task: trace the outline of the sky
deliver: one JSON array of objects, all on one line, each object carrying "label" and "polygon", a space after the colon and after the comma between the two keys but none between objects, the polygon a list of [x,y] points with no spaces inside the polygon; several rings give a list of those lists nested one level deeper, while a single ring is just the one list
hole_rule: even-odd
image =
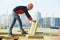
[{"label": "sky", "polygon": [[29,12],[33,17],[36,13],[37,15],[38,10],[40,12],[42,17],[60,17],[60,0],[0,0],[0,15],[5,14],[10,15],[8,14],[12,14],[13,7],[14,8],[17,6],[23,5],[26,6],[30,3],[33,3],[34,4],[34,8],[30,11]]}]

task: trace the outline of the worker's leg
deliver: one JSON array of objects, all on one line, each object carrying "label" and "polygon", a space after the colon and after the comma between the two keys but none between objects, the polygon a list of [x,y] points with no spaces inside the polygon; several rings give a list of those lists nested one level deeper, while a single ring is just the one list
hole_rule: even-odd
[{"label": "worker's leg", "polygon": [[13,35],[12,34],[12,29],[16,21],[16,17],[17,17],[15,12],[13,10],[12,16],[13,14],[13,19],[11,25],[9,27],[9,34]]},{"label": "worker's leg", "polygon": [[9,34],[13,35],[12,34],[12,29],[16,21],[16,18],[14,18],[11,25],[10,24],[9,30]]},{"label": "worker's leg", "polygon": [[23,33],[24,30],[22,26],[22,22],[18,14],[18,19],[17,17],[20,27],[20,28]]},{"label": "worker's leg", "polygon": [[19,22],[21,32],[23,33],[21,34],[27,34],[24,30],[23,28],[21,19],[20,18],[18,14],[18,18],[17,18]]}]

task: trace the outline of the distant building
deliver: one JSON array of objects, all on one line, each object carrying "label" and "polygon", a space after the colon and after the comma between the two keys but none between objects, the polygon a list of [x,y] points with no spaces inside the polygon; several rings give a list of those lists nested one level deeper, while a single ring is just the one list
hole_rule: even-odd
[{"label": "distant building", "polygon": [[[38,20],[38,27],[48,28],[52,27],[56,27],[60,26],[60,18],[47,17],[43,18],[41,17],[41,13],[39,12],[37,12],[34,17],[35,17],[36,20]],[[0,26],[2,27],[6,27],[11,25],[13,19],[13,15],[11,13],[10,15],[4,14],[5,15],[0,15]],[[31,23],[29,21],[27,17],[26,16],[26,20],[24,15],[24,18],[23,15],[21,16],[20,16],[23,23],[23,27],[31,27]],[[19,26],[19,22],[16,21],[16,22],[15,26],[18,27]]]},{"label": "distant building", "polygon": [[55,26],[55,18],[51,18],[51,22],[50,20],[51,24],[50,22],[52,28],[53,27]]},{"label": "distant building", "polygon": [[44,19],[43,17],[43,22],[42,27],[47,28],[49,28],[51,26],[50,22],[51,24],[50,20],[51,22],[50,18],[51,19],[50,17],[45,17]]},{"label": "distant building", "polygon": [[3,26],[4,27],[9,25],[9,19],[8,21],[9,17],[9,16],[5,14],[4,15],[0,15],[0,23],[1,21],[0,26]]},{"label": "distant building", "polygon": [[60,18],[55,18],[55,26],[58,26],[56,27],[60,26]]}]

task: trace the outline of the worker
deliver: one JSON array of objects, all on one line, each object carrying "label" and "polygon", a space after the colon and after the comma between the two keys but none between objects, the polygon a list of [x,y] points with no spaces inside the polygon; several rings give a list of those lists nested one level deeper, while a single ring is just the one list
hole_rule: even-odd
[{"label": "worker", "polygon": [[[25,12],[25,14],[30,21],[34,21],[28,12],[28,10],[34,9],[33,8],[33,3],[29,3],[28,6],[18,6],[13,9],[13,20],[10,26],[9,27],[9,35],[12,35],[12,29],[16,21],[17,20],[18,20],[20,28],[22,34],[29,34],[23,29],[22,25],[22,22],[20,18],[22,18],[18,15],[20,14],[24,14]],[[23,17],[24,17],[24,16],[23,15]]]}]

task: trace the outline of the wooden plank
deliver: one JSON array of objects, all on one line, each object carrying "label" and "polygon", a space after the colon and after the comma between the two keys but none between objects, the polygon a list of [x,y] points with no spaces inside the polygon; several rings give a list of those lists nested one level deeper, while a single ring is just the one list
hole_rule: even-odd
[{"label": "wooden plank", "polygon": [[33,21],[30,29],[28,33],[28,35],[34,35],[37,29],[38,23],[38,21],[34,22]]},{"label": "wooden plank", "polygon": [[43,40],[45,38],[42,36],[28,36],[28,38],[26,37],[23,38],[19,37],[19,40]]},{"label": "wooden plank", "polygon": [[25,38],[21,39],[17,39],[20,40],[45,40],[43,39],[30,39]]},{"label": "wooden plank", "polygon": [[44,36],[44,40],[58,40],[58,36]]},{"label": "wooden plank", "polygon": [[0,36],[0,38],[4,38],[4,36]]},{"label": "wooden plank", "polygon": [[35,21],[34,23],[33,21],[30,29],[27,35],[26,36],[27,40],[30,38],[28,37],[35,35],[35,33],[37,29],[38,25],[38,21]]},{"label": "wooden plank", "polygon": [[0,32],[1,35],[7,35],[9,33],[5,32]]},{"label": "wooden plank", "polygon": [[28,36],[28,38],[35,39],[44,39],[44,37],[42,36]]},{"label": "wooden plank", "polygon": [[5,36],[0,36],[0,40],[2,40],[4,37]]},{"label": "wooden plank", "polygon": [[26,34],[13,34],[13,36],[26,36]]},{"label": "wooden plank", "polygon": [[[14,34],[12,35],[13,37],[18,36],[26,36],[26,34]],[[5,37],[10,35],[7,35],[9,34],[5,35],[0,35],[1,36]]]},{"label": "wooden plank", "polygon": [[2,40],[14,40],[14,38],[9,38],[11,37],[7,38],[3,38]]},{"label": "wooden plank", "polygon": [[11,36],[5,35],[0,35],[2,37],[3,36],[3,39],[1,40],[16,40],[20,38],[18,37],[25,37],[27,35],[23,34],[14,34]]},{"label": "wooden plank", "polygon": [[13,36],[3,36],[5,37],[1,40],[18,40],[19,38],[20,37],[15,35]]}]

